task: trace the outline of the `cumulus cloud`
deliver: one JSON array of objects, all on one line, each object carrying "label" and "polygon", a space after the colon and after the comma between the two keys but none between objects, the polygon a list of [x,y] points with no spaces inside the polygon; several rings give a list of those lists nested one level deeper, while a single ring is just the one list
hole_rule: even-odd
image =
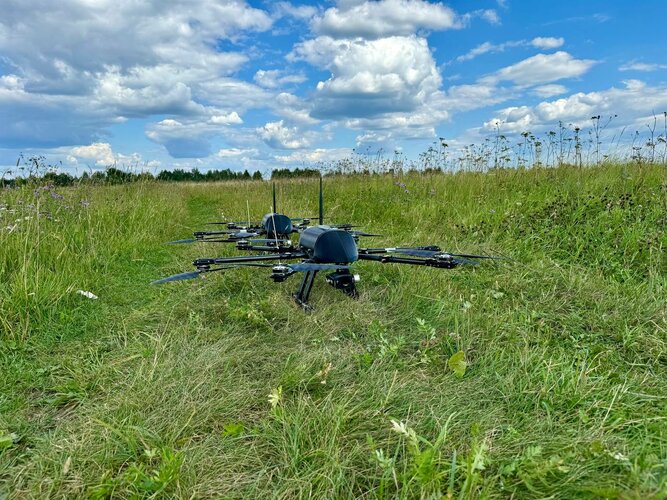
[{"label": "cumulus cloud", "polygon": [[651,72],[660,70],[667,69],[667,65],[663,64],[650,63],[638,62],[630,62],[619,67],[619,71],[630,71]]},{"label": "cumulus cloud", "polygon": [[567,92],[567,88],[565,86],[557,84],[547,84],[536,87],[532,90],[533,94],[534,94],[540,97],[550,97],[563,94]]},{"label": "cumulus cloud", "polygon": [[339,6],[328,9],[320,16],[315,18],[313,22],[313,28],[316,33],[334,38],[349,38],[360,37],[368,39],[400,35],[404,36],[412,34],[421,29],[434,30],[440,30],[462,28],[462,23],[458,15],[451,8],[439,3],[432,3],[422,0],[381,0],[379,1],[347,2],[339,2]]},{"label": "cumulus cloud", "polygon": [[211,139],[224,131],[228,131],[230,126],[241,124],[243,119],[235,112],[228,113],[212,110],[209,118],[196,118],[183,120],[165,119],[147,126],[146,137],[152,141],[164,146],[173,158],[202,158],[208,156],[212,153]]},{"label": "cumulus cloud", "polygon": [[475,47],[466,53],[456,58],[457,62],[469,61],[487,53],[495,53],[502,52],[509,48],[521,46],[526,44],[526,41],[522,40],[518,41],[510,41],[499,44],[494,44],[490,42],[485,42]]},{"label": "cumulus cloud", "polygon": [[258,154],[258,150],[253,148],[254,149],[229,148],[224,148],[219,150],[216,154],[217,157],[222,158],[235,158],[243,156],[254,156]]},{"label": "cumulus cloud", "polygon": [[297,127],[289,127],[285,126],[284,121],[282,120],[276,122],[268,122],[262,127],[256,129],[256,133],[266,144],[275,149],[301,149],[309,146],[310,142],[307,136],[302,133]]},{"label": "cumulus cloud", "polygon": [[577,59],[562,50],[551,54],[538,54],[501,69],[486,79],[490,81],[511,81],[519,85],[531,86],[543,84],[567,78],[579,77],[588,71],[597,62],[593,60]]},{"label": "cumulus cloud", "polygon": [[[0,129],[0,146],[15,147],[95,142],[109,125],[130,117],[148,117],[155,114],[184,116],[209,115],[209,86],[235,71],[249,59],[239,51],[219,51],[220,40],[234,40],[249,31],[266,31],[274,22],[265,11],[251,7],[241,0],[203,0],[195,3],[185,0],[135,2],[130,0],[108,1],[73,0],[63,3],[38,2],[40,15],[35,15],[36,1],[6,0],[0,20],[0,52],[5,66],[11,68],[12,75],[3,75],[0,89],[13,91],[0,97],[0,116],[19,119],[9,127]],[[61,123],[63,115],[69,117],[66,124]],[[63,29],[72,25],[74,19],[77,28]],[[23,120],[30,120],[30,126],[22,125]],[[235,110],[226,106],[226,114]]]},{"label": "cumulus cloud", "polygon": [[81,160],[88,161],[92,161],[99,166],[105,166],[115,164],[116,158],[109,143],[94,143],[88,146],[80,146],[72,148],[68,151],[73,161]]},{"label": "cumulus cloud", "polygon": [[262,87],[273,89],[283,87],[288,84],[296,84],[304,82],[307,79],[303,73],[290,74],[282,70],[258,70],[254,76],[254,81]]},{"label": "cumulus cloud", "polygon": [[287,155],[276,155],[274,159],[282,163],[295,163],[299,164],[306,163],[316,163],[326,161],[334,161],[348,158],[352,155],[353,151],[351,148],[318,148],[316,149],[297,151],[293,152]]},{"label": "cumulus cloud", "polygon": [[59,155],[65,155],[65,159],[69,164],[77,166],[83,164],[89,167],[104,168],[118,165],[122,167],[131,165],[136,167],[147,168],[156,168],[160,166],[160,161],[156,160],[145,162],[142,158],[141,154],[135,152],[129,154],[125,154],[114,152],[111,145],[105,142],[98,142],[85,146],[78,146],[70,148],[58,148],[55,152]]},{"label": "cumulus cloud", "polygon": [[534,106],[509,107],[499,111],[494,118],[484,124],[484,128],[491,130],[495,127],[496,123],[502,123],[502,130],[518,132],[526,130],[534,130],[539,127],[550,126],[559,121],[577,124],[587,123],[591,116],[601,115],[606,116],[618,115],[623,117],[626,122],[643,117],[651,116],[655,109],[667,109],[667,86],[649,86],[638,80],[627,80],[622,88],[613,87],[603,91],[585,93],[581,92],[573,94],[567,97],[550,101],[544,101]]},{"label": "cumulus cloud", "polygon": [[537,48],[542,49],[552,49],[561,47],[564,43],[564,38],[560,37],[536,37],[531,40],[531,45]]},{"label": "cumulus cloud", "polygon": [[311,18],[319,11],[316,7],[308,5],[294,5],[286,1],[280,1],[275,4],[274,9],[274,17],[293,17],[291,18],[306,20]]},{"label": "cumulus cloud", "polygon": [[487,53],[496,53],[503,52],[509,48],[522,47],[534,47],[542,49],[548,49],[560,47],[564,44],[564,38],[542,37],[537,37],[531,40],[521,40],[509,41],[498,44],[494,44],[490,42],[485,42],[475,47],[466,53],[456,58],[457,62],[469,61]]},{"label": "cumulus cloud", "polygon": [[439,88],[442,80],[425,39],[415,36],[395,36],[371,40],[337,40],[327,37],[321,37],[298,44],[291,55],[291,59],[302,59],[331,71],[331,78],[318,83],[311,114],[316,118],[333,118],[364,117],[393,112],[408,112],[414,110]]}]

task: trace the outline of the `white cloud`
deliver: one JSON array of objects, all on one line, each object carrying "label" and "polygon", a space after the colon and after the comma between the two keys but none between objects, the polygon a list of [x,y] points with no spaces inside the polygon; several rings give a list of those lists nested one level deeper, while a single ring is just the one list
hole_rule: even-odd
[{"label": "white cloud", "polygon": [[256,129],[257,134],[266,144],[275,149],[301,149],[309,146],[310,142],[306,134],[302,133],[297,127],[286,127],[283,120],[276,122],[268,122],[262,127]]},{"label": "white cloud", "polygon": [[311,125],[319,122],[318,120],[311,117],[310,114],[310,106],[300,98],[293,94],[285,92],[280,92],[275,98],[273,102],[273,111],[277,114],[291,122],[306,125]]},{"label": "white cloud", "polygon": [[96,166],[106,166],[114,164],[116,160],[116,158],[109,143],[94,143],[88,146],[82,146],[71,148],[69,152],[72,158],[76,160],[82,159],[80,160],[94,161]]},{"label": "white cloud", "polygon": [[485,42],[475,47],[466,53],[456,58],[456,61],[461,62],[471,60],[484,54],[502,52],[508,48],[516,47],[525,45],[526,41],[520,40],[522,41],[510,41],[499,44],[493,44],[490,42]]},{"label": "white cloud", "polygon": [[286,1],[280,1],[275,4],[274,9],[274,17],[281,17],[288,16],[293,18],[306,20],[311,18],[319,11],[316,7],[308,5],[300,5],[296,6]]},{"label": "white cloud", "polygon": [[501,23],[500,17],[496,11],[492,9],[480,9],[464,14],[460,16],[460,20],[461,26],[466,26],[475,18],[480,18],[493,25],[500,25]]},{"label": "white cloud", "polygon": [[590,123],[591,116],[621,116],[626,123],[652,115],[655,110],[667,110],[667,86],[649,86],[638,80],[629,80],[624,82],[625,88],[613,87],[603,91],[585,93],[581,92],[573,94],[567,97],[550,101],[544,101],[535,106],[510,107],[499,111],[494,118],[484,124],[484,128],[492,130],[497,122],[502,123],[502,130],[513,131],[535,130],[541,127],[551,126],[561,120],[566,123],[583,124]]},{"label": "white cloud", "polygon": [[242,124],[243,121],[236,111],[226,114],[214,115],[210,117],[209,122],[213,124],[220,125]]},{"label": "white cloud", "polygon": [[317,33],[335,38],[345,38],[362,37],[368,39],[399,35],[411,35],[420,29],[437,30],[453,29],[462,27],[461,21],[455,12],[448,7],[439,3],[432,3],[422,0],[382,0],[378,1],[350,2],[339,2],[338,6],[326,10],[323,15],[314,19],[313,24],[313,30]]},{"label": "white cloud", "polygon": [[561,47],[565,42],[564,38],[560,37],[537,37],[532,39],[530,43],[535,47],[541,49],[552,49]]},{"label": "white cloud", "polygon": [[152,141],[164,146],[173,158],[204,158],[212,153],[211,139],[216,136],[227,133],[231,130],[230,126],[243,123],[241,117],[235,112],[226,113],[210,108],[210,117],[198,117],[184,120],[166,119],[146,127],[146,137]]},{"label": "white cloud", "polygon": [[[228,75],[247,61],[249,56],[237,51],[219,51],[219,41],[237,39],[248,31],[266,31],[272,26],[272,19],[262,10],[251,7],[241,0],[172,0],[168,2],[123,0],[111,1],[71,0],[64,3],[40,2],[37,15],[35,1],[5,0],[0,18],[0,53],[15,78],[5,75],[0,83],[0,89],[7,89],[11,83],[14,92],[0,98],[0,114],[10,120],[10,126],[0,129],[0,146],[15,147],[88,143],[97,139],[108,125],[133,117],[147,117],[155,114],[189,116],[211,114],[209,88],[222,79],[229,82]],[[225,106],[225,113],[243,109]],[[217,93],[217,99],[224,102],[226,96]],[[69,117],[67,125],[61,122],[64,115]]]},{"label": "white cloud", "polygon": [[489,53],[495,53],[502,52],[509,48],[532,46],[539,48],[547,49],[560,47],[564,42],[564,38],[538,37],[531,40],[523,40],[509,41],[498,44],[494,44],[490,42],[485,42],[475,47],[466,53],[456,58],[458,62],[471,60],[481,55]]},{"label": "white cloud", "polygon": [[65,159],[72,165],[79,165],[81,162],[89,165],[91,161],[96,168],[120,165],[121,167],[132,166],[152,168],[159,166],[160,162],[156,160],[144,163],[141,154],[135,152],[128,155],[114,152],[110,144],[105,142],[99,142],[84,146],[80,146],[69,148],[61,148],[54,150],[54,154],[65,155]]},{"label": "white cloud", "polygon": [[426,40],[415,36],[404,37],[395,36],[373,40],[337,40],[327,37],[321,37],[298,44],[290,57],[294,60],[303,59],[316,66],[331,70],[332,75],[329,80],[318,82],[311,115],[317,118],[329,118],[366,117],[385,113],[413,111],[440,87],[442,81]]},{"label": "white cloud", "polygon": [[667,69],[667,65],[663,64],[650,63],[636,62],[630,62],[619,67],[619,71],[632,71],[651,72],[664,69]]},{"label": "white cloud", "polygon": [[352,155],[353,151],[351,148],[332,148],[328,149],[324,148],[318,148],[316,149],[292,152],[288,155],[277,155],[273,158],[282,163],[295,163],[299,164],[306,163],[313,163],[334,161],[348,158]]},{"label": "white cloud", "polygon": [[567,78],[579,77],[588,71],[597,62],[593,60],[577,59],[562,50],[552,54],[540,54],[530,57],[510,66],[501,69],[485,79],[489,81],[511,81],[519,85],[537,85],[551,82]]},{"label": "white cloud", "polygon": [[265,88],[273,89],[283,87],[287,84],[296,84],[304,82],[307,79],[303,73],[291,74],[281,70],[258,70],[254,76],[254,81],[259,85]]},{"label": "white cloud", "polygon": [[540,97],[550,97],[566,93],[568,89],[565,86],[557,84],[546,84],[534,88],[532,91],[534,94]]},{"label": "white cloud", "polygon": [[256,149],[225,148],[227,149],[220,149],[216,154],[217,157],[222,158],[232,158],[244,156],[254,156],[258,154],[258,150]]}]

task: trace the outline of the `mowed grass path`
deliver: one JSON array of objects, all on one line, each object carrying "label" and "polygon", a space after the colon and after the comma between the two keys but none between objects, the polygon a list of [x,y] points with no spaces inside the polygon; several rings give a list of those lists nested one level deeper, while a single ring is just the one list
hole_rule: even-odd
[{"label": "mowed grass path", "polygon": [[[359,300],[352,300],[318,280],[311,297],[316,311],[307,315],[290,300],[299,277],[275,285],[262,270],[239,269],[193,281],[150,286],[150,280],[190,269],[192,258],[236,254],[234,247],[219,245],[164,246],[165,241],[182,238],[219,216],[259,218],[270,209],[270,183],[165,184],[0,191],[0,497],[71,497],[440,498],[664,498],[667,494],[667,261],[667,176],[663,167],[617,166],[585,169],[562,168],[430,176],[325,178],[325,204],[332,221],[352,222],[385,236],[362,241],[369,246],[438,244],[445,250],[505,255],[512,261],[452,271],[365,262],[354,265],[362,277]],[[317,211],[317,180],[278,183],[278,210],[293,216],[314,216]],[[76,290],[92,291],[99,300],[84,298]]]}]

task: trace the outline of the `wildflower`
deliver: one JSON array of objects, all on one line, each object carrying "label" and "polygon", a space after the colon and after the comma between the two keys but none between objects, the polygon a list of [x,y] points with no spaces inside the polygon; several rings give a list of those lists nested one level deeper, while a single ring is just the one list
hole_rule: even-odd
[{"label": "wildflower", "polygon": [[395,433],[401,434],[408,438],[409,434],[409,428],[408,428],[406,423],[397,421],[392,419],[391,421],[392,427],[392,431],[397,432]]},{"label": "wildflower", "polygon": [[276,408],[280,403],[282,399],[282,386],[277,387],[279,388],[273,390],[269,395],[268,400],[271,405],[272,409],[276,409]]},{"label": "wildflower", "polygon": [[332,363],[328,363],[322,370],[317,373],[317,377],[321,379],[320,383],[324,385],[325,384],[327,383],[327,377],[329,373],[332,368]]}]

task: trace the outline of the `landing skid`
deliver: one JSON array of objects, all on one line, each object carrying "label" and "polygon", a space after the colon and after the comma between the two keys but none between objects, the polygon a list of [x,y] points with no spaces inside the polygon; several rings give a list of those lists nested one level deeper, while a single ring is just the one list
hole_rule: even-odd
[{"label": "landing skid", "polygon": [[[326,282],[335,288],[340,290],[351,298],[358,298],[359,294],[356,288],[356,282],[359,280],[358,275],[354,275],[347,270],[338,270],[326,276]],[[309,296],[313,286],[314,281],[318,271],[314,270],[305,272],[297,293],[293,295],[294,300],[306,311],[312,311],[313,307],[308,302]]]},{"label": "landing skid", "polygon": [[303,278],[297,293],[293,296],[295,300],[304,310],[308,311],[312,311],[312,306],[308,303],[308,299],[316,276],[318,271],[315,270],[311,271],[306,271]]}]

